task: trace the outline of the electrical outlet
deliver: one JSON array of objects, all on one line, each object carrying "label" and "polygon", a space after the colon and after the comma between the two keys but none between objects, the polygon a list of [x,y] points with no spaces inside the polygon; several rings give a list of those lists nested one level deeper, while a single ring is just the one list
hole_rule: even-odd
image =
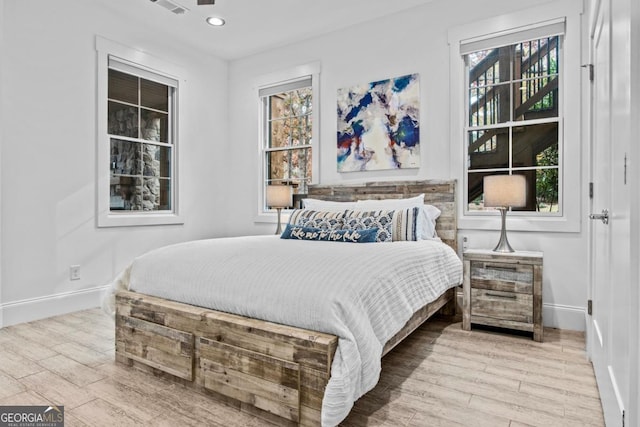
[{"label": "electrical outlet", "polygon": [[468,248],[469,240],[468,236],[463,236],[462,239],[462,248],[463,250],[467,250]]},{"label": "electrical outlet", "polygon": [[80,265],[73,265],[69,267],[70,280],[80,280]]}]

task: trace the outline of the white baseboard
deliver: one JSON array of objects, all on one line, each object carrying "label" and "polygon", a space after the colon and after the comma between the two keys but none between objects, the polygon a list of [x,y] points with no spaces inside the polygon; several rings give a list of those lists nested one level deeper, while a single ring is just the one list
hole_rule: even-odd
[{"label": "white baseboard", "polygon": [[[544,303],[543,306],[543,326],[561,329],[579,331],[586,331],[586,309],[582,307],[569,306],[563,305]],[[460,288],[457,293],[457,312],[462,313],[463,301],[462,290]]]},{"label": "white baseboard", "polygon": [[568,306],[564,305],[543,303],[543,322],[545,327],[551,327],[560,329],[580,331],[586,331],[586,311],[584,307]]},{"label": "white baseboard", "polygon": [[[22,323],[100,306],[103,294],[107,290],[108,285],[25,300],[7,303],[0,305],[0,327]],[[582,307],[569,306],[544,303],[543,308],[543,316],[544,326],[569,330],[586,331],[586,310]],[[461,295],[458,294],[459,308],[462,306]]]},{"label": "white baseboard", "polygon": [[29,299],[6,303],[0,305],[0,327],[3,327],[69,313],[96,307],[100,307],[102,297],[108,286],[96,287],[52,295]]}]

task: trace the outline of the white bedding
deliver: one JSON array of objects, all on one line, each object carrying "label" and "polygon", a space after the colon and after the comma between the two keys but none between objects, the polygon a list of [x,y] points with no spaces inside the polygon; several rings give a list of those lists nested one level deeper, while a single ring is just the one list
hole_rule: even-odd
[{"label": "white bedding", "polygon": [[113,286],[189,304],[333,334],[340,338],[332,368],[332,375],[325,392],[322,411],[322,426],[335,426],[347,416],[355,400],[374,387],[379,378],[382,352],[385,343],[401,328],[417,309],[434,300],[446,290],[462,283],[462,264],[452,249],[440,242],[430,241],[357,244],[353,243],[283,240],[275,236],[251,236],[195,241],[160,248],[137,258],[126,272],[117,279]]}]

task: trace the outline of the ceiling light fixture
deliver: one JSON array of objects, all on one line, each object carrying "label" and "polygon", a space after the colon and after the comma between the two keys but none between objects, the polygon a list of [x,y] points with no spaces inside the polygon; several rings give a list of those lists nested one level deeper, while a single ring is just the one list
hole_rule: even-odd
[{"label": "ceiling light fixture", "polygon": [[206,17],[206,22],[211,25],[214,26],[221,26],[225,25],[225,20],[219,17],[215,17],[211,16],[207,18]]}]

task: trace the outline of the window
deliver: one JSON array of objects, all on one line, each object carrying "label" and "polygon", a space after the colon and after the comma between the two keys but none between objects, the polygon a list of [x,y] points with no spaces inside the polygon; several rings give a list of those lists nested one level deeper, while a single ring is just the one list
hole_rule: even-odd
[{"label": "window", "polygon": [[555,35],[505,45],[474,50],[465,54],[467,90],[466,165],[467,180],[466,199],[468,211],[483,210],[483,178],[488,175],[503,174],[521,174],[527,178],[527,205],[517,210],[533,212],[557,214],[559,210],[560,167],[559,156],[562,145],[560,95],[559,83],[561,67],[561,36]]},{"label": "window", "polygon": [[314,128],[317,100],[317,96],[313,85],[314,79],[313,75],[308,75],[276,84],[262,86],[258,91],[261,109],[261,149],[263,165],[261,212],[266,212],[268,208],[264,200],[264,189],[269,185],[287,184],[294,187],[294,193],[305,194],[309,185],[314,179],[314,165],[313,150],[316,132]]},{"label": "window", "polygon": [[[108,74],[108,134],[110,146],[110,211],[172,211],[172,168],[174,153],[173,145],[175,140],[173,133],[175,116],[173,105],[174,94],[177,85],[173,82],[165,83],[153,80],[167,80],[151,75],[150,80],[139,75],[133,67],[124,67],[117,61],[110,59]],[[119,71],[124,68],[127,72]]]},{"label": "window", "polygon": [[[173,224],[182,222],[178,214],[177,156],[178,142],[178,102],[179,80],[168,72],[158,71],[165,65],[156,59],[98,37],[97,44],[99,55],[98,83],[99,87],[98,130],[98,226]],[[127,57],[136,58],[135,63]],[[176,71],[169,65],[168,70]]]},{"label": "window", "polygon": [[559,0],[551,3],[538,4],[527,9],[479,20],[449,29],[450,91],[450,154],[452,174],[459,177],[458,229],[475,230],[496,229],[496,211],[491,209],[482,210],[482,176],[488,174],[524,174],[528,180],[529,198],[526,210],[518,210],[509,216],[509,230],[556,232],[580,232],[582,223],[586,176],[581,166],[587,154],[583,150],[584,130],[582,116],[589,74],[579,66],[584,63],[581,47],[583,2],[579,0]]}]

